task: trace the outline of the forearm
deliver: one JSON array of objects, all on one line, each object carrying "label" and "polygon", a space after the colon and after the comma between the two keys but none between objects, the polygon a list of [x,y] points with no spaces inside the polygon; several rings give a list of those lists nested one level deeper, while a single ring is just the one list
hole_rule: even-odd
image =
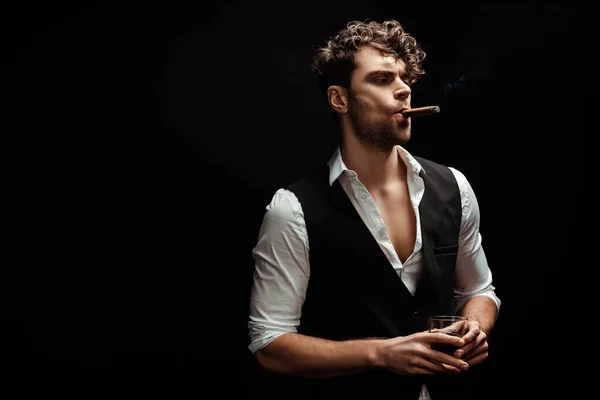
[{"label": "forearm", "polygon": [[458,314],[478,321],[480,325],[480,329],[489,335],[493,329],[495,324],[498,310],[495,302],[490,298],[486,296],[475,296],[466,302],[459,312]]},{"label": "forearm", "polygon": [[351,374],[377,367],[377,349],[382,340],[372,339],[341,341],[334,341],[311,337],[294,333],[289,333],[280,336],[264,348],[257,352],[257,358],[260,365],[267,370],[278,373],[312,377],[330,377],[340,375]]}]

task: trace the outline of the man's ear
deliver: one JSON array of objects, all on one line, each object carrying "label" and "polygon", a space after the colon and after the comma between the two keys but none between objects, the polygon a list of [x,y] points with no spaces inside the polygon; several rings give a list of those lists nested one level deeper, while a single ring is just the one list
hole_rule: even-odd
[{"label": "man's ear", "polygon": [[327,89],[328,101],[332,108],[339,113],[348,113],[348,95],[347,91],[344,87],[337,85],[332,85]]}]

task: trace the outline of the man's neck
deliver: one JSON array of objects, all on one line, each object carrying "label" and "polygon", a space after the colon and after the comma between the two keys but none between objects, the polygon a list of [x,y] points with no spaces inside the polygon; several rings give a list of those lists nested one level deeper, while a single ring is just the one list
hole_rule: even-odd
[{"label": "man's neck", "polygon": [[406,166],[399,156],[396,146],[386,151],[377,150],[363,146],[355,140],[347,140],[340,148],[342,159],[347,168],[356,172],[360,180],[369,191],[381,190],[406,180]]}]

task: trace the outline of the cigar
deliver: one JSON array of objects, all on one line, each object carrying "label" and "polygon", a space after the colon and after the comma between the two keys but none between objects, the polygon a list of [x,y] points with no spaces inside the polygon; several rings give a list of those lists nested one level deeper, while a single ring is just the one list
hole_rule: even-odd
[{"label": "cigar", "polygon": [[405,111],[401,113],[405,118],[421,116],[437,114],[440,110],[439,106],[425,106],[427,107],[412,108]]}]

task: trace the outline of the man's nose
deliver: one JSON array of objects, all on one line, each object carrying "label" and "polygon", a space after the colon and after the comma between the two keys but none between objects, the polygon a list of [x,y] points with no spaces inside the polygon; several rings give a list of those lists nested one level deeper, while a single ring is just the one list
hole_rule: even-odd
[{"label": "man's nose", "polygon": [[404,100],[410,95],[411,91],[411,90],[410,86],[400,79],[397,87],[394,93],[394,97],[398,100]]}]

